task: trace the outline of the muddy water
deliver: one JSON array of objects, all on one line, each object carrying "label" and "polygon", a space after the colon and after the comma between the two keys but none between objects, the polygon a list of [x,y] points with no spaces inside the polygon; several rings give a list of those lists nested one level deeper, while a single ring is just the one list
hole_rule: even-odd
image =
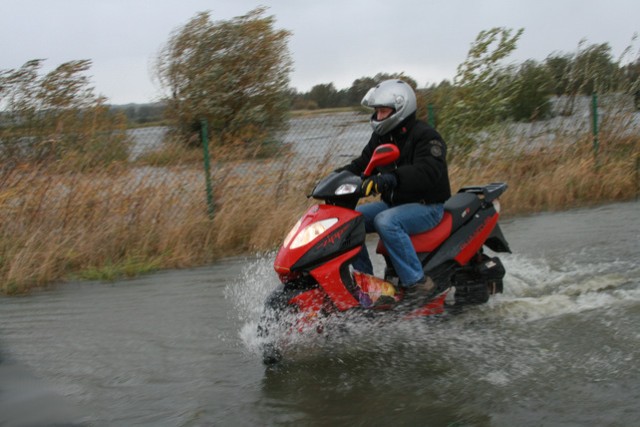
[{"label": "muddy water", "polygon": [[503,222],[503,230],[515,254],[502,257],[507,270],[504,293],[483,306],[437,322],[386,322],[347,325],[346,333],[334,337],[302,336],[288,360],[277,369],[265,370],[260,361],[255,327],[263,299],[278,282],[271,268],[271,256],[228,260],[206,268],[166,272],[117,283],[74,283],[25,298],[0,298],[0,425],[195,426],[312,425],[542,426],[632,426],[640,417],[640,203],[634,202],[562,213],[538,215]]}]

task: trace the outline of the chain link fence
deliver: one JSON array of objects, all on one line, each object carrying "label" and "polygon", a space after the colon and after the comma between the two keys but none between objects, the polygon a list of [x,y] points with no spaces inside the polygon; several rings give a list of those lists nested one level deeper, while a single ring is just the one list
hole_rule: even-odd
[{"label": "chain link fence", "polygon": [[[298,183],[299,197],[304,198],[313,183],[327,172],[347,163],[360,154],[371,135],[369,114],[354,110],[339,112],[299,114],[289,119],[287,127],[276,136],[277,149],[267,157],[230,160],[218,155],[218,148],[214,143],[197,150],[172,152],[173,141],[170,128],[161,126],[131,129],[127,131],[130,141],[130,161],[128,167],[132,172],[131,187],[152,183],[162,186],[171,183],[200,199],[204,209],[215,213],[215,207],[220,208],[221,203],[232,202],[246,192],[252,193],[251,204],[260,204],[260,198],[272,198],[274,192],[284,185],[290,186]],[[171,156],[166,162],[167,166],[158,166],[163,156]],[[202,145],[206,136],[201,133],[196,136]]]},{"label": "chain link fence", "polygon": [[[370,133],[367,115],[354,111],[291,117],[287,130],[282,131],[268,156],[230,158],[227,151],[213,143],[209,148],[210,168],[207,174],[202,147],[197,140],[189,148],[185,140],[174,135],[170,128],[162,126],[110,131],[118,133],[118,152],[125,146],[127,154],[114,162],[103,163],[90,159],[103,159],[111,147],[102,136],[100,146],[75,144],[70,150],[63,139],[69,135],[31,137],[5,127],[0,135],[0,149],[10,147],[0,158],[0,289],[8,293],[19,292],[34,285],[42,285],[67,277],[77,271],[103,270],[111,265],[130,269],[132,275],[148,269],[197,265],[220,257],[273,246],[291,224],[291,217],[300,213],[299,208],[314,181],[329,170],[346,163],[360,152]],[[27,155],[31,150],[42,147],[49,155],[35,160]],[[278,199],[295,199],[293,206]]]},{"label": "chain link fence", "polygon": [[[184,141],[175,140],[169,127],[159,126],[125,130],[128,153],[127,161],[100,168],[93,167],[87,171],[69,155],[63,163],[54,169],[46,162],[27,163],[4,156],[0,165],[0,219],[4,224],[16,219],[12,217],[28,201],[50,215],[56,215],[56,208],[70,209],[77,203],[85,202],[82,197],[75,197],[70,194],[80,183],[85,182],[96,203],[114,203],[115,199],[126,199],[142,189],[166,188],[172,210],[179,212],[181,200],[201,200],[205,210],[211,212],[212,204],[224,203],[225,199],[254,189],[257,183],[262,187],[260,191],[253,191],[253,204],[261,197],[270,197],[270,189],[275,189],[286,181],[302,176],[309,180],[316,179],[328,170],[345,164],[360,153],[371,133],[367,114],[356,111],[294,115],[289,121],[287,129],[277,135],[277,149],[267,157],[225,160],[215,145],[209,146],[210,178],[207,174],[203,151],[199,149],[186,149]],[[559,117],[540,123],[518,123],[511,126],[508,131],[526,143],[526,149],[555,143],[559,132],[576,134],[589,128],[589,111],[586,105],[575,117],[568,119]],[[56,144],[55,138],[43,138],[39,144]],[[107,151],[111,149],[108,144],[101,144],[97,149]],[[89,146],[83,151],[90,151],[97,148]],[[219,190],[223,187],[233,189],[225,192]],[[40,194],[42,199],[33,198],[36,194]],[[629,127],[637,130],[638,124]],[[122,143],[116,148],[122,151]],[[633,121],[639,120],[636,113]]]},{"label": "chain link fence", "polygon": [[[0,288],[6,292],[20,292],[23,286],[44,284],[67,277],[70,273],[95,269],[103,271],[111,265],[135,274],[148,269],[180,267],[202,264],[224,256],[273,249],[310,201],[305,197],[320,178],[358,155],[370,137],[369,114],[355,110],[292,116],[286,129],[277,135],[267,154],[229,156],[234,146],[219,146],[213,138],[206,157],[202,151],[202,134],[195,133],[189,144],[165,126],[115,130],[99,129],[72,135],[74,143],[70,146],[64,139],[68,134],[30,136],[23,131],[0,126]],[[572,117],[557,117],[545,122],[505,126],[504,136],[495,140],[498,146],[486,145],[487,153],[504,150],[511,141],[516,151],[543,150],[565,141],[589,140],[591,132],[589,102],[585,99],[585,107]],[[634,165],[621,165],[636,176],[632,185],[638,189],[637,132],[640,114],[625,107],[623,115],[602,108],[599,130],[610,151],[626,153]],[[472,170],[465,164],[449,164],[453,190],[480,180],[503,179],[512,162],[491,165],[493,154],[483,155],[478,168]],[[512,179],[513,188],[508,198],[528,192],[516,189],[527,181]],[[27,155],[35,148],[48,155],[34,160]],[[614,148],[610,135],[623,136],[626,142],[617,140]],[[622,177],[618,188],[629,187]],[[102,159],[117,159],[102,164]],[[524,200],[514,206],[527,205]]]},{"label": "chain link fence", "polygon": [[[332,113],[301,115],[291,118],[286,129],[275,137],[279,144],[277,149],[266,158],[249,158],[237,160],[226,160],[217,154],[218,148],[214,145],[203,145],[204,150],[194,150],[190,153],[191,163],[187,166],[139,166],[146,163],[153,164],[154,155],[160,155],[171,143],[170,129],[166,127],[154,127],[133,129],[128,131],[131,143],[131,168],[136,169],[135,182],[148,181],[159,183],[168,180],[178,182],[184,189],[201,194],[203,203],[220,202],[220,198],[226,196],[217,191],[221,186],[228,187],[232,184],[236,194],[251,190],[258,181],[263,188],[254,194],[254,201],[262,195],[269,198],[270,190],[264,183],[270,183],[273,190],[282,180],[293,179],[301,174],[310,180],[310,173],[315,178],[329,168],[335,168],[347,163],[359,154],[370,137],[371,129],[368,121],[369,115],[354,111]],[[210,170],[211,189],[218,197],[207,197],[208,190],[206,169]],[[200,132],[199,137],[201,144],[208,135]],[[168,163],[181,163],[174,158]],[[209,166],[205,161],[208,153]],[[196,161],[201,155],[202,161]]]}]

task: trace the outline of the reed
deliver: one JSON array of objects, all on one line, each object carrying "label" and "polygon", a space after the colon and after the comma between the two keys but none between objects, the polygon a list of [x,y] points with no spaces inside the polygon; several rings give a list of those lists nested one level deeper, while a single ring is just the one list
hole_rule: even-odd
[{"label": "reed", "polygon": [[541,148],[529,151],[505,150],[486,157],[484,161],[476,161],[464,164],[454,163],[451,168],[450,173],[454,190],[465,185],[502,181],[509,183],[509,189],[502,198],[503,215],[514,215],[548,211],[554,211],[624,200],[629,200],[638,196],[640,187],[637,171],[640,154],[640,138],[635,135],[615,140],[606,140],[595,154],[590,138],[585,137],[577,141],[556,143],[553,147]]},{"label": "reed", "polygon": [[[159,269],[180,268],[206,264],[222,257],[268,251],[277,248],[288,230],[313,201],[306,198],[316,180],[331,169],[324,161],[315,170],[298,170],[290,164],[274,164],[263,160],[261,168],[271,168],[274,172],[248,178],[231,174],[215,177],[215,216],[210,219],[205,205],[202,172],[192,166],[168,167],[139,166],[134,168],[115,166],[103,172],[64,173],[51,167],[15,167],[0,173],[0,290],[6,294],[21,294],[36,288],[75,278],[109,280]],[[503,214],[510,215],[561,209],[632,199],[638,195],[638,167],[640,155],[640,137],[629,133],[616,137],[604,132],[596,155],[589,137],[558,139],[551,147],[534,149],[505,149],[514,145],[512,141],[497,141],[492,152],[485,151],[481,157],[456,160],[450,166],[453,191],[463,186],[503,181],[510,185],[502,200]]]}]

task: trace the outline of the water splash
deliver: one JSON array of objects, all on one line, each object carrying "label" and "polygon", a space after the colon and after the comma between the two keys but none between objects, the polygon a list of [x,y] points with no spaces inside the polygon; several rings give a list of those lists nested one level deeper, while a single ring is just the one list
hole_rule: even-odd
[{"label": "water splash", "polygon": [[235,307],[240,321],[248,321],[258,319],[262,311],[266,298],[278,285],[279,281],[273,269],[273,259],[275,255],[269,253],[252,260],[248,260],[241,273],[239,278],[226,286],[224,292],[225,298],[231,302]]},{"label": "water splash", "polygon": [[[526,257],[521,255],[502,256],[507,272],[505,279],[505,293],[494,297],[485,305],[469,307],[460,315],[430,319],[400,320],[382,316],[378,319],[368,320],[345,318],[328,319],[322,334],[313,331],[291,337],[289,356],[297,362],[328,360],[345,364],[358,364],[364,361],[375,366],[406,366],[418,358],[436,361],[441,366],[468,371],[468,375],[478,375],[477,379],[498,386],[530,374],[532,365],[541,366],[550,354],[528,330],[532,322],[548,321],[564,316],[594,310],[610,310],[620,304],[626,304],[640,301],[638,286],[639,269],[628,262],[616,261],[580,263],[569,260],[565,262]],[[234,303],[241,326],[238,335],[248,353],[259,358],[262,341],[257,332],[258,322],[268,295],[278,286],[279,282],[272,268],[273,253],[247,263],[240,278],[225,289],[225,296]],[[473,374],[478,360],[483,360],[482,374]],[[513,333],[505,334],[506,328]]]},{"label": "water splash", "polygon": [[265,302],[268,296],[278,285],[279,281],[273,269],[273,260],[276,254],[268,253],[247,262],[239,278],[226,286],[224,292],[225,298],[233,304],[240,325],[239,336],[243,344],[250,354],[259,355],[262,341],[258,335],[258,322],[263,312]]},{"label": "water splash", "polygon": [[563,263],[557,260],[533,259],[518,255],[502,256],[507,272],[505,279],[505,293],[492,299],[482,310],[508,321],[533,321],[598,309],[614,309],[619,305],[640,302],[640,291],[637,286],[640,279],[640,268],[630,262],[617,260],[600,262],[579,262],[568,260]]}]

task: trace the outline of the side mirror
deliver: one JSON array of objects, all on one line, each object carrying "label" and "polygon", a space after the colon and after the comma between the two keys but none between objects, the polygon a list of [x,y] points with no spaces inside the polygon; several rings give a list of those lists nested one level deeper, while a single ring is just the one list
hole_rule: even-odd
[{"label": "side mirror", "polygon": [[397,160],[400,156],[400,152],[397,146],[393,144],[382,144],[376,148],[371,158],[371,159],[364,172],[364,176],[370,176],[373,171],[376,167],[386,165],[391,163]]}]

